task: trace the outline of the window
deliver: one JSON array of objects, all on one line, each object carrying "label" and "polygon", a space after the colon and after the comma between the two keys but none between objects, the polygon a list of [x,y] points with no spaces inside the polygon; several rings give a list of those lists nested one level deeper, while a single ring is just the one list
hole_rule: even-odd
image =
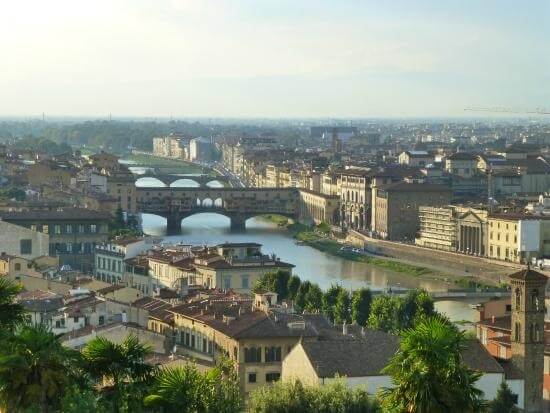
[{"label": "window", "polygon": [[256,383],[257,381],[257,374],[255,373],[249,373],[248,376],[248,383]]},{"label": "window", "polygon": [[97,231],[97,226],[95,224],[91,224],[93,225],[90,225],[90,232],[92,233],[96,233]]},{"label": "window", "polygon": [[104,317],[102,314],[100,317],[99,315],[98,324],[100,325],[104,325],[105,322]]},{"label": "window", "polygon": [[261,362],[261,347],[255,348],[257,347],[252,347],[250,348],[245,348],[245,362],[248,363],[257,363]]},{"label": "window", "polygon": [[19,263],[15,263],[14,267],[15,271],[20,271],[21,269],[21,264]]},{"label": "window", "polygon": [[531,292],[531,301],[532,309],[536,311],[539,311],[540,306],[539,299],[539,293],[537,289],[536,289]]},{"label": "window", "polygon": [[521,305],[521,291],[518,287],[515,292],[516,305],[516,309],[520,309]]},{"label": "window", "polygon": [[20,242],[20,253],[23,255],[32,254],[32,240],[30,239],[21,239]]},{"label": "window", "polygon": [[281,360],[281,347],[266,347],[265,350],[265,362],[280,362]]},{"label": "window", "polygon": [[271,383],[279,380],[280,378],[280,373],[276,372],[272,372],[270,373],[266,373],[266,381],[267,383]]},{"label": "window", "polygon": [[515,341],[518,342],[521,340],[520,325],[520,323],[515,323],[515,328],[514,333]]},{"label": "window", "polygon": [[37,229],[37,225],[35,224],[31,224],[30,228],[32,231],[36,231]]},{"label": "window", "polygon": [[229,276],[224,278],[224,288],[225,290],[229,290],[231,287],[231,277]]},{"label": "window", "polygon": [[72,243],[67,243],[66,245],[66,249],[67,253],[72,253]]},{"label": "window", "polygon": [[80,224],[79,226],[78,224],[78,233],[84,233],[84,225]]},{"label": "window", "polygon": [[44,234],[48,234],[49,232],[49,226],[47,224],[43,224],[45,225],[42,225],[42,231]]},{"label": "window", "polygon": [[243,275],[242,278],[242,288],[244,289],[248,289],[249,287],[249,276],[247,275]]},{"label": "window", "polygon": [[73,317],[73,319],[74,323],[78,323],[79,319],[79,317],[77,316],[75,317]]},{"label": "window", "polygon": [[71,224],[67,224],[69,225],[66,225],[66,232],[67,234],[71,234],[73,231],[72,232],[73,228]]},{"label": "window", "polygon": [[54,225],[54,233],[57,234],[61,234],[61,226],[59,225]]}]

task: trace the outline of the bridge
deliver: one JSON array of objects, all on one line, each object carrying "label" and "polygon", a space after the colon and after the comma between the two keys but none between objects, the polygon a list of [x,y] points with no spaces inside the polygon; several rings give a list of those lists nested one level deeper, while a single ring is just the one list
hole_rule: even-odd
[{"label": "bridge", "polygon": [[194,188],[178,187],[161,187],[157,188],[145,187],[137,187],[137,207],[139,212],[159,215],[167,219],[167,233],[176,234],[181,231],[181,220],[195,214],[207,212],[218,213],[231,218],[231,229],[244,229],[247,218],[265,214],[277,214],[296,219],[299,215],[300,207],[300,198],[299,191],[294,188],[221,188],[199,187]]},{"label": "bridge", "polygon": [[201,187],[206,187],[210,183],[214,181],[218,181],[224,183],[224,185],[228,183],[229,179],[224,176],[213,176],[205,174],[165,174],[155,171],[153,172],[147,172],[143,174],[134,174],[136,181],[142,178],[154,178],[162,182],[165,186],[169,187],[175,182],[179,180],[185,179],[194,181]]}]

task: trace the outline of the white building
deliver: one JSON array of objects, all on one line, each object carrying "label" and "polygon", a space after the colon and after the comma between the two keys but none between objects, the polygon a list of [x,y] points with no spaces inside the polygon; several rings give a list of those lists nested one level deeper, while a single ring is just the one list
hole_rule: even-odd
[{"label": "white building", "polygon": [[[400,337],[379,331],[371,330],[364,330],[361,338],[339,336],[328,339],[302,339],[283,360],[282,373],[281,379],[286,381],[299,380],[304,384],[313,385],[325,385],[337,380],[343,380],[349,388],[354,388],[360,386],[366,389],[368,393],[373,395],[383,388],[392,387],[391,377],[381,372],[398,349]],[[482,376],[477,383],[477,387],[483,391],[483,399],[488,400],[493,400],[502,381],[506,380],[513,392],[518,395],[518,406],[523,407],[522,380],[515,377],[507,377],[505,368],[495,360],[478,340],[469,340],[463,352],[463,359],[466,365],[472,369],[481,372]]]}]

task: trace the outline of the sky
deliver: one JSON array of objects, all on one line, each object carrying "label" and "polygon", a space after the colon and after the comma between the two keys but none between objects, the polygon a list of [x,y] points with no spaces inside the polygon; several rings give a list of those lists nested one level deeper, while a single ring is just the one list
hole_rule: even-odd
[{"label": "sky", "polygon": [[340,118],[463,116],[465,107],[505,107],[517,109],[550,108],[550,0],[331,0],[50,0],[0,0],[0,116],[105,116],[220,117],[324,117]]}]

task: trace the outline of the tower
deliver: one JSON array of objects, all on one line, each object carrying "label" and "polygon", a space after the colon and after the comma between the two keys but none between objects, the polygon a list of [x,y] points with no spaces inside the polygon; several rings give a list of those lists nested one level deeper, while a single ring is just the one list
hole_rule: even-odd
[{"label": "tower", "polygon": [[540,273],[532,270],[529,266],[525,269],[510,275],[512,294],[511,339],[512,363],[523,372],[524,382],[523,388],[524,402],[524,412],[529,413],[538,413],[542,412],[544,362],[544,329],[545,307],[545,292],[547,277]]}]

